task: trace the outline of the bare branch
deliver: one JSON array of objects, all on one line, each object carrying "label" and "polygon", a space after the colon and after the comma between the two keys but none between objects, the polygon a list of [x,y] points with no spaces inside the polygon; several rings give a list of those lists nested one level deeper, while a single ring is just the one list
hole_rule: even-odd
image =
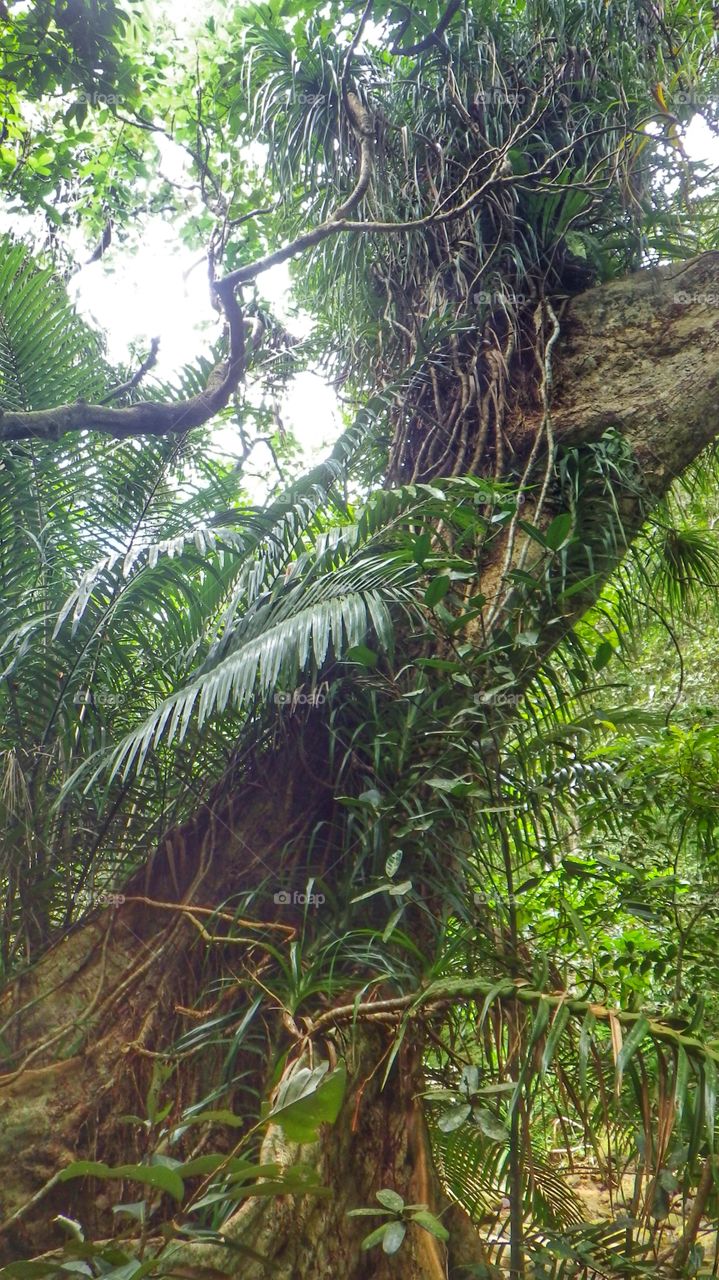
[{"label": "bare branch", "polygon": [[148,371],[156,364],[159,347],[159,337],[154,337],[151,341],[148,354],[135,373],[125,382],[111,391],[99,404],[104,405],[115,399],[119,398],[137,386]]},{"label": "bare branch", "polygon": [[203,424],[226,406],[245,372],[245,321],[233,289],[221,281],[215,288],[229,326],[230,356],[212,370],[202,391],[189,399],[170,403],[146,401],[120,408],[89,404],[83,401],[48,409],[20,412],[0,410],[0,441],[14,441],[28,439],[56,440],[66,433],[81,430],[92,430],[120,438],[145,434],[158,436],[186,430]]}]

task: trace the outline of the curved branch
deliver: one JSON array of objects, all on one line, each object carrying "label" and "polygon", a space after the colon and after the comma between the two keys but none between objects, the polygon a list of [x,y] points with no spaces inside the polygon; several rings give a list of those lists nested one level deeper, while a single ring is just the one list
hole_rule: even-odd
[{"label": "curved branch", "polygon": [[445,13],[436,26],[428,35],[418,42],[412,45],[403,47],[399,43],[410,24],[412,15],[410,10],[397,37],[389,47],[388,52],[393,56],[414,56],[426,51],[436,44],[462,5],[463,0],[451,0]]},{"label": "curved branch", "polygon": [[0,441],[14,441],[26,439],[54,440],[71,431],[93,430],[118,438],[122,438],[144,434],[158,436],[186,430],[203,424],[227,405],[245,372],[245,321],[233,290],[222,281],[215,288],[229,326],[230,350],[228,359],[217,365],[209,374],[205,388],[194,397],[172,403],[145,401],[119,408],[105,404],[95,405],[82,401],[41,410],[25,411],[0,410]]},{"label": "curved branch", "polygon": [[160,343],[158,337],[152,337],[148,354],[142,362],[136,372],[126,381],[109,392],[100,403],[104,405],[115,399],[119,399],[137,386],[146,374],[156,363]]},{"label": "curved branch", "polygon": [[[160,436],[201,426],[226,406],[246,371],[244,321],[234,290],[254,280],[270,268],[295,257],[341,232],[388,234],[414,231],[450,222],[472,211],[490,190],[519,182],[517,177],[506,170],[506,153],[527,132],[540,108],[535,104],[527,117],[519,123],[503,148],[487,159],[483,167],[485,177],[473,191],[458,203],[443,208],[460,195],[457,187],[430,213],[414,220],[391,222],[350,220],[348,215],[354,212],[369,188],[373,172],[375,123],[371,114],[348,85],[350,60],[371,10],[371,0],[367,0],[363,16],[347,56],[342,83],[344,105],[359,146],[359,173],[352,192],[323,223],[272,252],[231,272],[212,286],[228,322],[230,334],[230,358],[213,369],[202,392],[187,400],[169,403],[145,401],[119,408],[107,406],[110,395],[98,406],[83,401],[42,410],[0,412],[0,442],[28,439],[55,440],[72,431],[93,430],[119,439],[143,434]],[[571,150],[573,143],[555,153],[536,169],[533,175],[535,181],[557,157]],[[260,335],[252,331],[252,350],[256,349]]]}]

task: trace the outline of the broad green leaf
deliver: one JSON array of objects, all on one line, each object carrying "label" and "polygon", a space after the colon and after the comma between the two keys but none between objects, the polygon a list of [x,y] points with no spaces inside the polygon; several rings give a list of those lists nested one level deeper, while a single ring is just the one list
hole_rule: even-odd
[{"label": "broad green leaf", "polygon": [[383,1242],[386,1230],[390,1224],[384,1223],[369,1234],[362,1240],[361,1247],[361,1251],[366,1251]]},{"label": "broad green leaf", "polygon": [[404,1208],[405,1203],[402,1197],[392,1189],[383,1188],[376,1193],[376,1198],[381,1205],[396,1214],[401,1214]]},{"label": "broad green leaf", "polygon": [[590,1010],[586,1014],[582,1024],[579,1040],[578,1052],[579,1080],[583,1101],[587,1096],[587,1073],[588,1059],[593,1039],[593,1033],[596,1022],[596,1015]]},{"label": "broad green leaf", "polygon": [[465,1103],[454,1107],[442,1114],[438,1121],[438,1126],[441,1131],[445,1133],[449,1133],[460,1127],[468,1119],[471,1114],[472,1110],[471,1104]]},{"label": "broad green leaf", "polygon": [[493,1141],[500,1142],[509,1142],[509,1133],[506,1127],[502,1123],[492,1112],[485,1108],[475,1108],[473,1113],[475,1121],[483,1133]]},{"label": "broad green leaf", "polygon": [[348,649],[344,657],[344,661],[356,663],[368,669],[374,669],[378,664],[379,659],[377,653],[366,646],[361,644]]},{"label": "broad green leaf", "polygon": [[616,1089],[620,1090],[624,1071],[636,1051],[649,1030],[649,1020],[642,1014],[624,1039],[616,1061]]},{"label": "broad green leaf", "polygon": [[384,944],[390,939],[393,933],[404,913],[405,907],[401,906],[394,911],[390,917],[382,933],[382,940]]},{"label": "broad green leaf", "polygon": [[552,520],[544,534],[544,541],[546,546],[551,550],[556,551],[566,542],[571,532],[573,523],[573,518],[570,512],[565,512],[558,515]]},{"label": "broad green leaf", "polygon": [[407,1227],[405,1223],[400,1221],[395,1221],[388,1223],[384,1230],[382,1244],[383,1252],[388,1255],[394,1255],[400,1248],[406,1235]]},{"label": "broad green leaf", "polygon": [[460,1091],[469,1095],[475,1094],[479,1087],[480,1077],[479,1068],[475,1065],[471,1064],[464,1067],[460,1075]]},{"label": "broad green leaf", "polygon": [[563,1004],[557,1009],[547,1036],[542,1057],[540,1069],[541,1073],[545,1075],[550,1066],[557,1048],[569,1021],[570,1013],[569,1005]]},{"label": "broad green leaf", "polygon": [[448,575],[440,575],[431,582],[426,591],[424,597],[425,604],[430,608],[435,606],[445,597],[449,590],[452,581]]},{"label": "broad green leaf", "polygon": [[311,1142],[317,1140],[319,1125],[323,1123],[333,1124],[337,1118],[344,1098],[346,1083],[346,1069],[343,1062],[333,1071],[329,1072],[327,1063],[311,1071],[307,1068],[302,1069],[290,1077],[271,1111],[264,1116],[264,1121],[280,1124],[289,1139],[298,1142]]},{"label": "broad green leaf", "polygon": [[384,1210],[373,1208],[360,1208],[347,1211],[347,1217],[385,1217],[394,1216],[390,1210]]},{"label": "broad green leaf", "polygon": [[385,873],[390,880],[395,876],[402,862],[403,853],[402,849],[397,849],[388,856],[385,865]]},{"label": "broad green leaf", "polygon": [[449,1232],[437,1217],[427,1210],[419,1210],[411,1214],[411,1221],[415,1223],[435,1236],[439,1239],[446,1242],[449,1238]]}]

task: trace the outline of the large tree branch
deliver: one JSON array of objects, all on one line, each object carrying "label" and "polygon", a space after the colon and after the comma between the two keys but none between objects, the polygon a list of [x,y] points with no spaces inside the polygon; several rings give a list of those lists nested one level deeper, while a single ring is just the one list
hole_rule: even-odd
[{"label": "large tree branch", "polygon": [[649,490],[660,496],[703,448],[719,435],[719,252],[712,251],[683,264],[652,269],[597,287],[572,299],[561,319],[562,336],[555,359],[552,422],[556,440],[572,445],[599,439],[610,426],[621,432],[638,460]]},{"label": "large tree branch", "polygon": [[169,403],[144,401],[125,407],[114,407],[106,404],[94,405],[81,401],[48,409],[20,412],[0,409],[0,441],[14,441],[26,439],[56,440],[68,432],[82,430],[93,430],[119,438],[144,434],[163,435],[200,426],[226,406],[244,373],[245,363],[245,321],[233,290],[221,283],[215,287],[229,325],[229,357],[213,369],[202,392],[189,399]]},{"label": "large tree branch", "polygon": [[485,617],[471,624],[472,640],[485,645],[489,631],[502,630],[514,603],[520,603],[523,591],[514,584],[515,571],[532,568],[532,542],[522,534],[519,517],[545,527],[554,513],[545,502],[556,446],[574,448],[598,442],[611,431],[622,437],[640,475],[627,474],[625,488],[617,476],[615,497],[621,516],[612,539],[592,547],[593,572],[584,589],[572,596],[570,607],[537,618],[542,642],[516,675],[519,687],[526,687],[534,671],[591,604],[635,537],[651,507],[719,434],[719,254],[712,251],[683,264],[650,269],[591,289],[557,307],[559,319],[553,338],[559,339],[546,363],[544,395],[534,394],[531,384],[518,379],[505,429],[515,457],[528,457],[534,464],[523,507],[483,566],[481,589],[489,603]]}]

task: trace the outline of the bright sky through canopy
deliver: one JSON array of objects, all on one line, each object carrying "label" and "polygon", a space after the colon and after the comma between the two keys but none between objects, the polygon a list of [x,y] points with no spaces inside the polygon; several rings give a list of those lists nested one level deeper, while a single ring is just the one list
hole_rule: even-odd
[{"label": "bright sky through canopy", "polygon": [[[107,333],[110,360],[127,361],[131,346],[144,355],[153,336],[161,339],[156,374],[167,380],[209,348],[219,335],[218,318],[210,303],[205,260],[201,252],[187,250],[169,223],[155,215],[144,223],[141,243],[131,249],[115,243],[101,260],[85,267],[74,278],[74,294],[80,309]],[[278,410],[285,425],[296,437],[309,463],[325,453],[341,428],[335,392],[315,373],[300,372]],[[211,0],[148,0],[147,8],[155,23],[168,25],[179,40],[192,40],[192,33],[213,13],[220,15],[224,7]],[[294,335],[304,336],[312,326],[309,318],[292,311],[289,269],[282,264],[259,279],[258,289]],[[719,142],[699,115],[686,130],[684,142],[689,156],[719,165]],[[159,134],[156,138],[161,156],[161,173],[175,183],[190,182],[187,157],[181,148]],[[236,432],[229,428],[215,434],[218,447],[232,456],[239,448]],[[252,460],[261,470],[265,460],[263,447]],[[78,244],[78,260],[82,260],[82,250]]]}]

